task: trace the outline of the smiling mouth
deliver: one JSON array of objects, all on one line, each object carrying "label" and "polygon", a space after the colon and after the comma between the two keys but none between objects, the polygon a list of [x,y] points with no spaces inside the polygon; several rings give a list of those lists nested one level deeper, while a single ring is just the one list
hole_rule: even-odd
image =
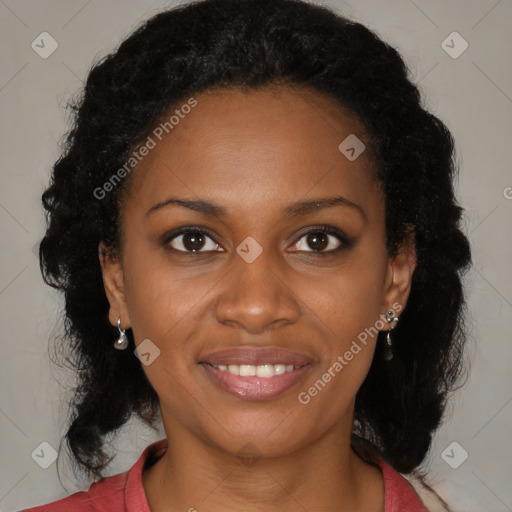
[{"label": "smiling mouth", "polygon": [[309,363],[299,367],[292,365],[271,364],[251,365],[219,365],[215,366],[207,363],[200,364],[210,380],[220,389],[238,398],[246,400],[267,400],[281,396],[305,378],[312,366]]},{"label": "smiling mouth", "polygon": [[247,400],[264,400],[279,397],[302,381],[311,369],[314,363],[313,358],[278,347],[266,346],[238,346],[217,351],[205,356],[199,363],[212,383],[219,389],[239,398]]},{"label": "smiling mouth", "polygon": [[211,365],[215,368],[224,372],[228,372],[233,375],[244,377],[252,377],[269,378],[289,372],[302,367],[291,364],[277,363],[279,364],[265,363],[257,365],[243,364],[227,364]]}]

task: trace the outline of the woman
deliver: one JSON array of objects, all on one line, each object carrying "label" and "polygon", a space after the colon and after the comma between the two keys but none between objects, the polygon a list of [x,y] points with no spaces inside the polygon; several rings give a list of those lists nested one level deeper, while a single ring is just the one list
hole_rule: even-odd
[{"label": "woman", "polygon": [[[324,8],[295,0],[203,0],[160,13],[147,22],[90,72],[64,154],[54,166],[51,184],[42,197],[49,223],[39,251],[44,279],[65,294],[67,339],[80,378],[65,439],[79,470],[99,479],[90,489],[31,511],[188,511],[275,510],[413,512],[427,509],[401,473],[416,475],[443,416],[447,397],[460,377],[464,343],[462,274],[470,264],[469,242],[459,228],[462,211],[453,194],[453,139],[444,124],[421,106],[421,98],[400,55],[369,30]],[[111,459],[102,443],[134,414],[153,426],[161,413],[166,438],[148,447],[128,472],[108,478],[101,478]]]}]

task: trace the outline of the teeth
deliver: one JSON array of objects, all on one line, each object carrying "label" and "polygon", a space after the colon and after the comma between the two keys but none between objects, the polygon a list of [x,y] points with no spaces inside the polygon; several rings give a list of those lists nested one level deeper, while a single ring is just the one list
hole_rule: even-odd
[{"label": "teeth", "polygon": [[256,367],[256,375],[259,377],[268,378],[273,376],[276,374],[274,365],[270,364],[264,364]]},{"label": "teeth", "polygon": [[256,374],[256,367],[252,365],[240,365],[239,368],[239,375],[242,376],[255,376]]},{"label": "teeth", "polygon": [[283,364],[277,364],[275,365],[274,366],[274,371],[276,375],[279,375],[285,373],[286,369],[286,366]]},{"label": "teeth", "polygon": [[229,373],[231,373],[235,375],[240,375],[239,366],[240,365],[228,365],[227,369]]},{"label": "teeth", "polygon": [[280,375],[294,370],[294,365],[290,364],[289,365],[281,364],[273,364],[267,363],[256,366],[257,365],[238,365],[234,364],[226,365],[214,365],[214,367],[222,371],[226,371],[232,374],[245,377],[248,376],[257,376],[263,378],[269,378],[275,375]]}]

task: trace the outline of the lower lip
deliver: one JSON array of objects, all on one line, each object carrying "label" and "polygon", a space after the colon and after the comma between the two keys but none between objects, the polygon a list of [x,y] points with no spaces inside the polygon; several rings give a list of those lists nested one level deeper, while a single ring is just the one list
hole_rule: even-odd
[{"label": "lower lip", "polygon": [[238,376],[226,371],[222,371],[206,363],[200,364],[205,370],[209,378],[222,389],[235,396],[247,400],[262,400],[274,398],[284,393],[301,381],[309,370],[311,366],[310,363],[304,366],[282,374],[267,378],[263,378],[255,376],[245,377]]}]

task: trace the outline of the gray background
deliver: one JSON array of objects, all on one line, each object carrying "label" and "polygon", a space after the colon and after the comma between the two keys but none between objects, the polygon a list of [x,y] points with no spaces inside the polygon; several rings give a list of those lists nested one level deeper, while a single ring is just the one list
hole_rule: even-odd
[{"label": "gray background", "polygon": [[[424,467],[429,470],[431,484],[459,512],[488,512],[512,510],[512,445],[510,441],[512,412],[510,320],[512,305],[512,281],[510,272],[512,203],[511,141],[512,131],[511,0],[459,0],[453,1],[371,0],[340,2],[324,3],[372,28],[402,53],[423,93],[426,105],[448,125],[456,140],[460,174],[456,192],[466,211],[466,228],[472,243],[474,267],[465,280],[468,288],[471,373],[467,384],[456,394]],[[58,449],[66,418],[65,402],[74,375],[52,365],[47,340],[59,332],[60,297],[42,283],[34,248],[43,234],[44,223],[40,200],[52,164],[59,154],[58,143],[67,128],[66,101],[77,92],[93,61],[109,52],[144,19],[172,2],[140,0],[69,0],[0,0],[0,100],[1,104],[0,271],[1,378],[0,395],[0,510],[6,512],[54,500],[78,489],[66,464],[58,463],[65,490],[58,481],[55,462],[43,470],[30,456],[43,441]],[[110,473],[126,471],[149,443],[165,436],[131,422],[113,442],[119,453]],[[31,48],[31,42],[47,30],[60,46],[45,60]],[[467,50],[454,60],[440,45],[455,30],[470,44]],[[465,450],[469,457],[455,470],[442,457],[443,451],[453,464],[461,461]],[[458,51],[461,41],[447,42]],[[455,440],[459,445],[444,451]],[[427,318],[425,328],[436,319]]]}]

